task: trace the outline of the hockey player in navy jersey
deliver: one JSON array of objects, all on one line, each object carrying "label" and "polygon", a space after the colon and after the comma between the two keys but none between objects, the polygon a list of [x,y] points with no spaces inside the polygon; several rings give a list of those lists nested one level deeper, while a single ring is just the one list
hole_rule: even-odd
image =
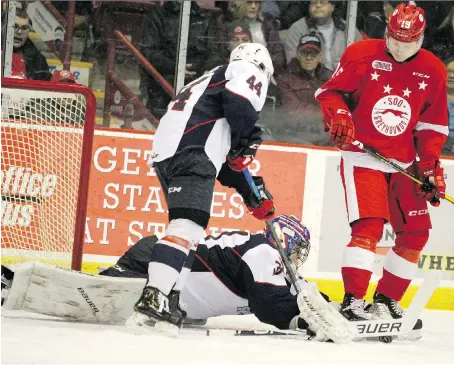
[{"label": "hockey player in navy jersey", "polygon": [[128,323],[132,325],[152,322],[156,330],[177,331],[182,323],[182,316],[169,310],[169,297],[178,296],[184,286],[193,261],[194,252],[209,222],[213,192],[216,179],[223,185],[238,190],[251,214],[260,219],[273,218],[274,207],[271,195],[266,189],[262,178],[256,177],[256,183],[262,194],[262,199],[257,199],[241,173],[253,160],[262,141],[260,128],[255,125],[265,101],[269,82],[274,70],[268,50],[259,43],[241,44],[232,51],[229,64],[217,67],[182,88],[169,105],[166,113],[161,120],[154,138],[152,153],[149,164],[153,166],[164,192],[169,212],[169,224],[164,236],[157,242],[150,259],[149,268],[149,280],[134,308],[136,313]]},{"label": "hockey player in navy jersey", "polygon": [[[285,268],[270,232],[266,228],[263,233],[254,234],[242,231],[230,231],[214,236],[205,237],[198,245],[193,266],[181,295],[170,295],[169,308],[172,313],[178,313],[180,318],[203,319],[225,315],[254,314],[261,322],[273,325],[281,329],[308,329],[307,319],[302,316],[296,296],[290,286]],[[155,235],[140,240],[119,259],[116,264],[97,275],[89,275],[38,263],[22,263],[15,271],[5,270],[2,276],[2,294],[9,292],[3,309],[20,309],[85,322],[124,324],[127,318],[133,314],[133,304],[148,276],[148,264],[157,245],[158,239]],[[280,232],[280,238],[294,269],[298,274],[301,286],[307,284],[302,277],[302,268],[310,249],[310,234],[307,228],[293,216],[281,215],[273,220],[274,227]],[[313,332],[317,332],[317,328],[312,327]]]},{"label": "hockey player in navy jersey", "polygon": [[[190,274],[178,300],[176,295],[170,295],[171,312],[180,312],[182,318],[201,319],[224,315],[253,314],[262,322],[273,325],[281,329],[296,328],[296,321],[300,318],[296,296],[292,293],[281,258],[269,231],[265,229],[263,233],[253,234],[242,231],[228,231],[215,236],[207,236],[198,245]],[[310,234],[307,228],[294,216],[282,215],[274,219],[274,224],[282,233],[280,237],[295,271],[302,278],[302,267],[308,256],[310,248]],[[142,239],[128,251],[114,266],[104,271],[100,275],[119,276],[147,276],[146,267],[156,246],[157,237],[153,236]]]}]

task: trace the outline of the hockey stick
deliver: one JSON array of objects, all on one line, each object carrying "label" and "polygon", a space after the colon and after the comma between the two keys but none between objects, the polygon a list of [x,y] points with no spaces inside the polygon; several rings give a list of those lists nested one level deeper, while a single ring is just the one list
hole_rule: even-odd
[{"label": "hockey stick", "polygon": [[[352,144],[356,146],[364,151],[376,159],[389,166],[406,176],[418,184],[428,187],[430,190],[433,187],[427,183],[420,180],[413,174],[407,171],[398,165],[382,155],[371,148],[366,146],[362,143],[356,140]],[[454,198],[447,194],[445,194],[445,200],[449,201],[450,203],[454,204]]]},{"label": "hockey stick", "polygon": [[[276,233],[272,223],[270,220],[266,220],[265,223],[271,234],[273,238],[276,243],[277,249],[283,261],[285,267],[290,277],[291,283],[294,287],[297,294],[301,293],[301,288],[299,284],[295,273],[287,256],[284,251],[284,249],[280,243],[280,239]],[[257,187],[249,170],[247,168],[242,171],[249,185],[258,199],[262,199],[260,193]]]},{"label": "hockey stick", "polygon": [[258,199],[261,199],[261,196],[259,191],[257,187],[249,170],[247,168],[243,170],[243,174],[250,187]]}]

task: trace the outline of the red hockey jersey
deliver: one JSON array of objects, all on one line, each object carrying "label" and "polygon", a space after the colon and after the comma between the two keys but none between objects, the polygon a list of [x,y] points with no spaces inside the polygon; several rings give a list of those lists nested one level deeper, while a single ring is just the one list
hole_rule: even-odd
[{"label": "red hockey jersey", "polygon": [[[356,42],[346,49],[334,74],[315,94],[316,99],[320,102],[326,121],[329,121],[338,109],[350,110],[354,121],[357,140],[406,167],[412,163],[417,153],[422,161],[432,161],[438,159],[448,134],[447,89],[447,81],[446,70],[442,62],[430,52],[422,49],[414,57],[403,63],[397,63],[386,50],[385,41],[372,39]],[[342,152],[343,158],[350,157],[357,161],[356,165],[386,171],[390,168],[374,162],[363,154],[359,155],[360,150],[354,146],[350,146],[347,150]]]}]

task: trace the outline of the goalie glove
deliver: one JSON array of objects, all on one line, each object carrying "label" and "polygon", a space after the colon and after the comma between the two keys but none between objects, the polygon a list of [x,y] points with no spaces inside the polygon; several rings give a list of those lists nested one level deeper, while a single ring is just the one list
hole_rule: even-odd
[{"label": "goalie glove", "polygon": [[343,316],[329,303],[325,299],[320,293],[314,283],[306,283],[301,286],[301,290],[297,297],[297,301],[300,312],[300,316],[304,321],[308,323],[309,330],[315,333],[313,340],[322,341],[330,339],[336,343],[349,343],[354,337],[358,335],[358,331],[355,325],[350,322]]},{"label": "goalie glove", "polygon": [[270,192],[266,189],[264,181],[262,177],[258,176],[253,177],[256,186],[260,194],[260,198],[259,200],[249,186],[246,192],[239,192],[243,199],[244,203],[251,214],[256,218],[260,220],[264,220],[273,219],[275,211],[273,197]]},{"label": "goalie glove", "polygon": [[227,157],[227,161],[229,165],[232,170],[241,172],[251,164],[254,159],[258,149],[263,141],[261,137],[263,132],[260,127],[254,126],[253,130],[249,137],[244,138],[240,139],[239,145],[235,149],[230,151]]}]

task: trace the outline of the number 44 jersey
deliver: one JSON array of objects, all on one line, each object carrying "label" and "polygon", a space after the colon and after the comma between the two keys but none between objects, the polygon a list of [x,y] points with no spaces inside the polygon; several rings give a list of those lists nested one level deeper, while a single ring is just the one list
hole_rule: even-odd
[{"label": "number 44 jersey", "polygon": [[[385,156],[393,159],[406,169],[413,161],[417,152],[421,160],[432,161],[438,158],[448,133],[447,118],[447,74],[443,63],[429,51],[422,49],[415,55],[404,62],[396,62],[386,49],[385,40],[365,40],[354,43],[346,49],[334,74],[315,94],[322,107],[326,121],[330,120],[336,112],[351,111],[355,129],[355,138],[366,145],[373,148]],[[394,171],[351,145],[347,150],[341,151],[342,157],[350,161],[356,166],[365,167],[388,172]]]},{"label": "number 44 jersey", "polygon": [[230,149],[236,147],[241,139],[250,135],[259,117],[259,113],[263,107],[268,89],[268,80],[265,74],[255,65],[247,61],[240,60],[216,68],[187,85],[183,87],[169,105],[166,113],[160,121],[153,143],[153,150],[149,163],[162,161],[186,149],[193,148],[202,148],[213,163],[218,173]]}]

